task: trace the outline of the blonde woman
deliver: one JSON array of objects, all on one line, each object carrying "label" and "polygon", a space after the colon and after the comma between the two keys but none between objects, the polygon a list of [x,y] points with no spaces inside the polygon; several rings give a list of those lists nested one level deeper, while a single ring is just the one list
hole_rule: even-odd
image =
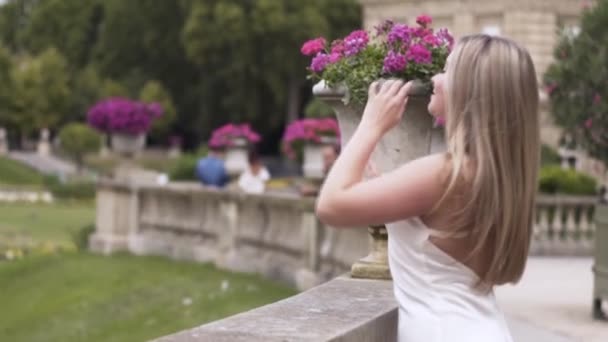
[{"label": "blonde woman", "polygon": [[483,35],[473,35],[461,39],[448,59],[445,72],[433,77],[434,91],[427,109],[431,114],[446,120],[447,153],[427,156],[410,162],[391,172],[363,182],[362,177],[371,153],[381,137],[399,122],[407,102],[407,96],[410,85],[397,80],[370,85],[369,98],[361,122],[351,140],[358,143],[347,144],[328,176],[318,199],[317,213],[322,221],[335,226],[355,226],[386,223],[389,235],[389,261],[394,282],[394,291],[399,307],[399,341],[416,342],[461,341],[473,342],[512,341],[511,337],[493,293],[493,286],[519,281],[524,270],[531,236],[539,154],[538,91],[535,69],[527,51],[508,39]]}]

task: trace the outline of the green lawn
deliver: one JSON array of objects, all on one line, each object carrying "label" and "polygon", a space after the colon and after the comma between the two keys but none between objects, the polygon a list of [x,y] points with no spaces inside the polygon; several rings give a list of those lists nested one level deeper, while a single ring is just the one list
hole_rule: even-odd
[{"label": "green lawn", "polygon": [[0,244],[14,244],[19,245],[33,243],[51,243],[62,246],[72,246],[72,234],[83,227],[94,223],[94,205],[89,202],[80,203],[76,202],[48,204],[0,204]]},{"label": "green lawn", "polygon": [[27,167],[20,163],[4,157],[0,157],[0,185],[39,186],[43,185],[43,176],[38,172]]},{"label": "green lawn", "polygon": [[[0,261],[0,341],[143,341],[221,318],[293,295],[296,291],[253,275],[239,274],[218,270],[210,265],[171,261],[164,258],[140,257],[125,255],[107,257],[81,252],[51,252],[43,248],[44,252],[36,251],[20,260]],[[61,203],[52,205],[36,204],[0,204],[0,251],[3,244],[18,248],[18,242],[26,238],[35,243],[48,243],[73,247],[71,233],[95,221],[93,203]]]},{"label": "green lawn", "polygon": [[123,256],[105,257],[83,253],[64,253],[59,255],[26,258],[15,262],[0,262],[0,341],[143,341],[221,318],[293,295],[295,291],[252,275],[236,274],[218,270],[209,265],[170,261],[162,258]]}]

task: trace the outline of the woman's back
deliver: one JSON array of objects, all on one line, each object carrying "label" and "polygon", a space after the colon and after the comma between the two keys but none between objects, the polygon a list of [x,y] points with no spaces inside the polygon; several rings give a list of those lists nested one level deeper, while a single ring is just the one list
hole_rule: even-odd
[{"label": "woman's back", "polygon": [[496,303],[493,292],[472,291],[479,279],[475,272],[443,251],[429,240],[434,231],[430,229],[418,217],[387,224],[389,243],[388,251],[390,267],[394,282],[395,296],[399,305],[399,341],[425,341],[434,342],[454,340],[457,335],[457,341],[511,341],[503,316]]}]

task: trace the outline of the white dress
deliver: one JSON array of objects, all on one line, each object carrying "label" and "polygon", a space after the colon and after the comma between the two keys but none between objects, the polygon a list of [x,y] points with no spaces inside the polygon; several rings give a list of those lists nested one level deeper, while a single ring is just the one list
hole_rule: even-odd
[{"label": "white dress", "polygon": [[498,306],[493,293],[485,294],[475,291],[472,287],[478,280],[477,275],[469,268],[456,260],[429,241],[429,236],[434,233],[418,217],[386,225],[389,237],[388,250],[389,262],[394,284],[394,293],[399,306],[398,341],[403,342],[513,342],[502,313]]}]

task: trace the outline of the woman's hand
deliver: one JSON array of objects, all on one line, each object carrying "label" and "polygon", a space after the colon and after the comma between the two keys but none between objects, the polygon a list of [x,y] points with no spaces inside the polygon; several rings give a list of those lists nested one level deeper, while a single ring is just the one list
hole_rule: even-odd
[{"label": "woman's hand", "polygon": [[361,122],[363,128],[372,130],[381,136],[399,123],[401,119],[407,103],[408,93],[411,87],[411,82],[405,83],[400,80],[387,80],[381,84],[377,81],[372,83],[369,88],[368,95],[368,99]]}]

